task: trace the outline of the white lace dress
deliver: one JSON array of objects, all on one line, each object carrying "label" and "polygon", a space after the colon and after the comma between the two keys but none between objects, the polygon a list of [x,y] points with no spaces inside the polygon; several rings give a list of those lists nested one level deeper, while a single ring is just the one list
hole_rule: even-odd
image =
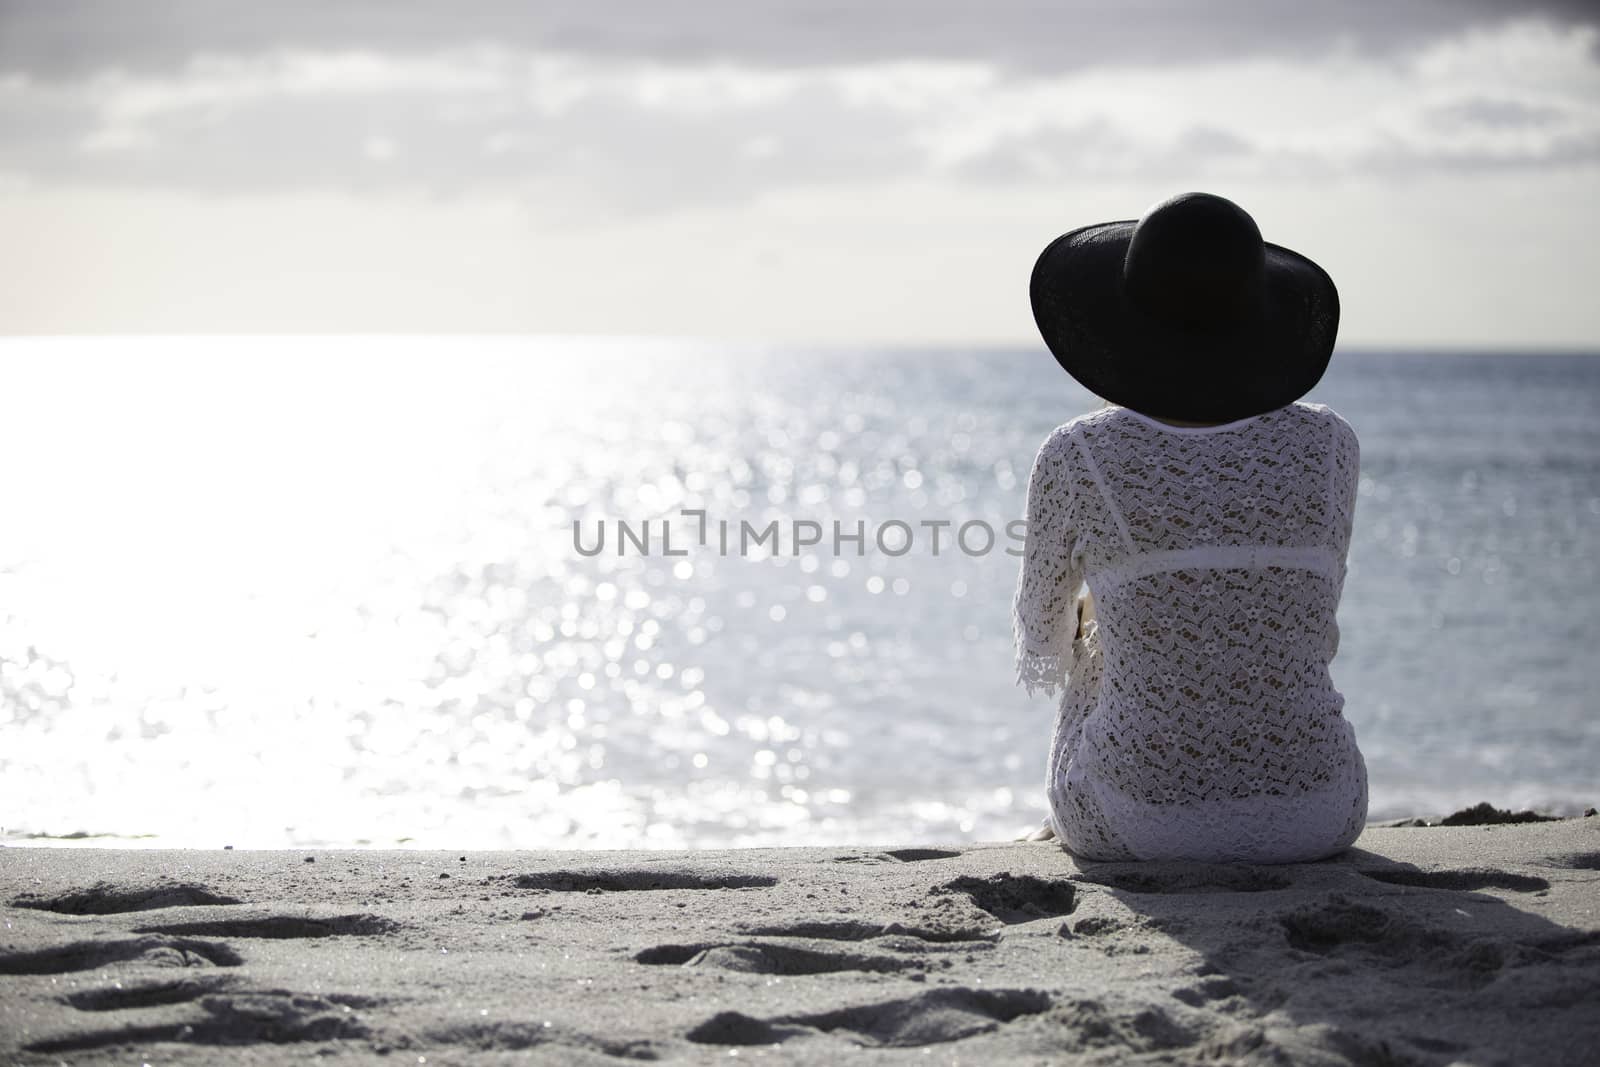
[{"label": "white lace dress", "polygon": [[[1367,771],[1328,668],[1339,644],[1336,619],[1351,531],[1359,458],[1357,439],[1347,422],[1324,405],[1298,403],[1217,427],[1174,428],[1124,408],[1104,408],[1074,419],[1052,432],[1038,451],[1027,490],[1028,537],[1014,602],[1017,679],[1030,691],[1061,692],[1047,779],[1052,828],[1068,851],[1087,859],[1279,863],[1320,859],[1346,848],[1363,830],[1367,808]],[[1086,581],[1099,618],[1077,639],[1076,597]]]}]

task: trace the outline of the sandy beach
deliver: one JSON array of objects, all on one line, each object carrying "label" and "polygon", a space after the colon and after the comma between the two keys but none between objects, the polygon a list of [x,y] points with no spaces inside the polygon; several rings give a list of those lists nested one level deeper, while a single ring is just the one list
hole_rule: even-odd
[{"label": "sandy beach", "polygon": [[1270,867],[1076,862],[1052,842],[1005,843],[943,848],[811,848],[681,852],[496,852],[0,849],[0,1061],[11,1063],[383,1062],[600,1064],[621,1061],[1013,1063],[1592,1064],[1600,1023],[1600,817],[1499,825],[1371,825],[1351,850],[1323,862]]}]

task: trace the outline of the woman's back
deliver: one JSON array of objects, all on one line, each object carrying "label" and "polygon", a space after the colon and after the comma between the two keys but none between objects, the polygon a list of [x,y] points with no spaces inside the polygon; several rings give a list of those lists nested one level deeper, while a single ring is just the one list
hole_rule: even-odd
[{"label": "woman's back", "polygon": [[[1325,406],[1296,403],[1254,417],[1210,427],[1174,427],[1123,408],[1102,408],[1054,431],[1038,452],[1028,493],[1029,542],[1016,599],[1019,678],[1030,687],[1062,684],[1077,657],[1062,703],[1051,767],[1053,813],[1068,848],[1092,858],[1299,860],[1336,852],[1360,833],[1366,813],[1366,772],[1327,669],[1339,641],[1336,621],[1355,498],[1359,446],[1348,424]],[[1085,577],[1096,601],[1098,630],[1073,647],[1073,598]]]}]

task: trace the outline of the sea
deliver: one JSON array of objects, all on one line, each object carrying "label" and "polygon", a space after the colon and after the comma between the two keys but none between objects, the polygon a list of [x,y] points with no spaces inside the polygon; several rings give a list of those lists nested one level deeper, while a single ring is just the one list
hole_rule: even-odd
[{"label": "sea", "polygon": [[[641,338],[263,337],[4,338],[0,354],[0,843],[137,847],[693,848],[791,844],[945,843],[1010,839],[1040,826],[1053,702],[1015,685],[1010,617],[1026,479],[1035,450],[1053,427],[1098,404],[1037,348],[816,348]],[[1448,812],[1479,802],[1569,816],[1600,802],[1600,359],[1588,355],[1347,350],[1308,397],[1344,414],[1362,440],[1360,488],[1333,675],[1369,770],[1371,821]]]}]

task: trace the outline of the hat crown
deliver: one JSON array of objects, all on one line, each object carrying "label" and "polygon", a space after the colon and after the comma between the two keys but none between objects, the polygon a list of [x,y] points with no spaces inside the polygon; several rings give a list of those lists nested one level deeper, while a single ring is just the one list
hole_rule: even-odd
[{"label": "hat crown", "polygon": [[1124,292],[1142,311],[1179,327],[1201,330],[1231,326],[1248,318],[1259,306],[1263,297],[1266,247],[1254,218],[1228,199],[1207,193],[1184,193],[1157,204],[1139,220],[1130,239],[1123,266]]}]

